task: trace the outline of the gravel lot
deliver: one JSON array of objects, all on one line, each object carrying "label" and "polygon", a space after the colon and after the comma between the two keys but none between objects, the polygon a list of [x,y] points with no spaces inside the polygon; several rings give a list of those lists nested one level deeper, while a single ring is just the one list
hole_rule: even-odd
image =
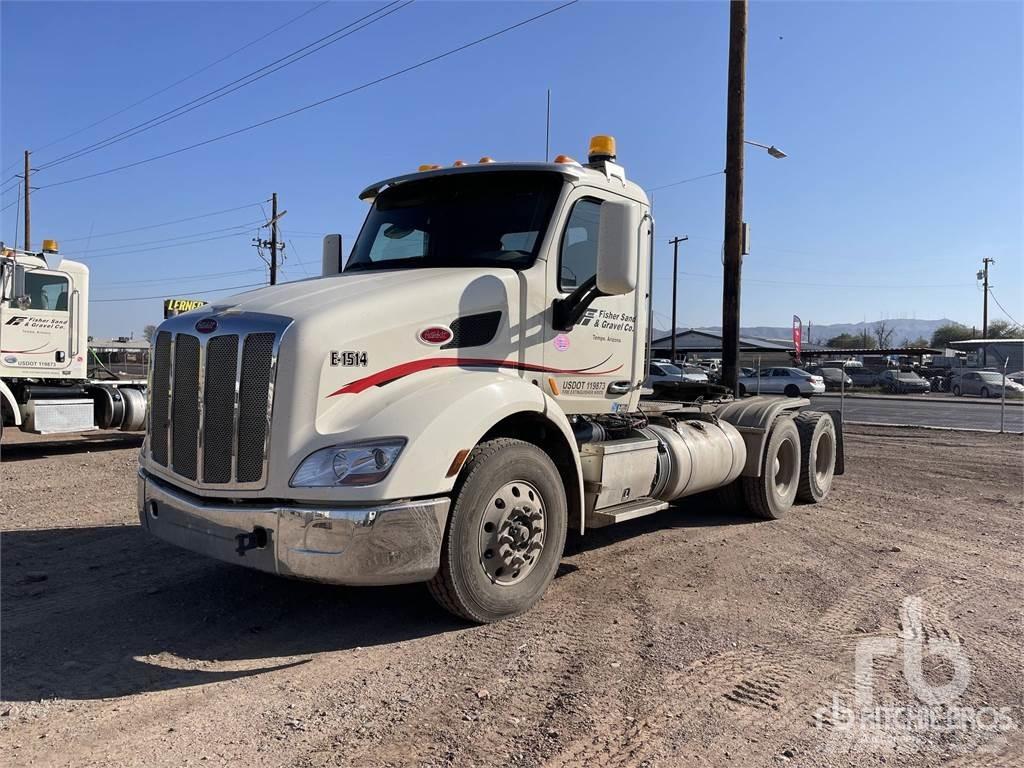
[{"label": "gravel lot", "polygon": [[[590,535],[569,555],[543,603],[525,617],[485,628],[462,625],[435,608],[422,587],[344,589],[287,581],[209,561],[146,538],[137,525],[134,477],[138,438],[99,434],[62,442],[7,434],[0,469],[0,528],[2,532],[2,657],[0,747],[4,765],[145,766],[217,765],[322,766],[500,765],[505,766],[845,766],[1024,765],[1024,626],[1022,622],[1022,445],[1020,437],[856,428],[847,433],[848,470],[825,505],[798,507],[782,522],[755,522],[700,498],[658,515]],[[819,710],[853,697],[855,650],[870,638],[900,638],[945,644],[968,660],[969,684],[954,704],[962,709],[1005,708],[1016,729],[849,730],[833,716],[815,717]],[[919,707],[896,657],[877,657],[873,666],[874,702]],[[954,665],[933,653],[921,665],[933,685],[951,681]],[[923,599],[923,623],[909,626],[900,606],[911,595]]]}]

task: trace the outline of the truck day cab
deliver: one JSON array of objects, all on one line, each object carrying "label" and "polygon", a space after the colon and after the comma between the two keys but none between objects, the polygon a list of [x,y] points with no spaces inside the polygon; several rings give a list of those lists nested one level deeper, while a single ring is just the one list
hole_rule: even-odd
[{"label": "truck day cab", "polygon": [[88,340],[89,272],[85,264],[61,258],[56,242],[44,239],[42,252],[30,252],[0,247],[0,436],[5,425],[38,434],[68,433],[111,428],[129,431],[142,429],[146,421],[146,380],[93,379],[87,374]]},{"label": "truck day cab", "polygon": [[616,162],[612,138],[594,137],[587,166],[560,155],[554,163],[480,163],[432,167],[370,185],[361,194],[371,208],[344,270],[338,236],[325,237],[323,277],[249,292],[163,322],[154,337],[149,428],[140,459],[138,494],[141,522],[157,537],[219,559],[282,575],[338,584],[369,585],[425,581],[441,606],[473,622],[491,622],[525,611],[541,597],[559,565],[567,533],[607,525],[663,510],[675,499],[716,488],[764,518],[781,516],[798,498],[821,501],[842,469],[842,426],[828,414],[802,411],[808,400],[761,397],[694,405],[639,403],[647,367],[653,222],[647,197]]}]

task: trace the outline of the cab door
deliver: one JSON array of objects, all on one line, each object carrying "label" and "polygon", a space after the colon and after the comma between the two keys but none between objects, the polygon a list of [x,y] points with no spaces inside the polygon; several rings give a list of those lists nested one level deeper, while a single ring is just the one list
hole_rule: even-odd
[{"label": "cab door", "polygon": [[14,375],[30,373],[44,377],[60,377],[68,375],[72,366],[71,319],[71,306],[74,287],[71,276],[67,273],[41,269],[31,269],[24,272],[24,287],[17,291],[13,290],[13,280],[0,304],[0,368]]},{"label": "cab door", "polygon": [[[550,308],[554,300],[564,299],[596,273],[601,205],[612,198],[605,192],[584,187],[574,191],[563,210],[568,211],[561,219],[554,250],[550,251],[547,269],[549,308],[546,319],[543,358],[547,381],[546,389],[566,413],[606,413],[626,409],[643,377],[644,340],[637,336],[646,326],[646,318],[638,325],[638,290],[623,295],[597,297],[571,330],[565,331],[553,328],[553,312]],[[646,253],[638,254],[638,289],[645,284],[640,278]]]}]

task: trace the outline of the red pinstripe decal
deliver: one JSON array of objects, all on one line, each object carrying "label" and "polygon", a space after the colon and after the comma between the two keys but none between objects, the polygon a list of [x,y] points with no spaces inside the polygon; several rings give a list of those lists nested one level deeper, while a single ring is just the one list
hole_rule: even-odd
[{"label": "red pinstripe decal", "polygon": [[524,371],[591,376],[611,374],[621,369],[622,365],[603,371],[587,371],[587,369],[560,369],[537,365],[520,363],[515,361],[478,358],[427,358],[397,365],[350,383],[327,396],[332,397],[336,395],[361,392],[373,386],[379,386],[424,370],[446,367],[478,367],[511,368]]}]

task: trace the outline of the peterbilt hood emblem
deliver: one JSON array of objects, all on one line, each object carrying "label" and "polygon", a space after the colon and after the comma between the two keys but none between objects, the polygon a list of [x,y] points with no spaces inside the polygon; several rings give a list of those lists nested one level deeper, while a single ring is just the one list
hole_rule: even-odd
[{"label": "peterbilt hood emblem", "polygon": [[206,317],[196,322],[195,327],[196,331],[202,333],[210,333],[216,330],[218,326],[217,320],[212,317]]}]

